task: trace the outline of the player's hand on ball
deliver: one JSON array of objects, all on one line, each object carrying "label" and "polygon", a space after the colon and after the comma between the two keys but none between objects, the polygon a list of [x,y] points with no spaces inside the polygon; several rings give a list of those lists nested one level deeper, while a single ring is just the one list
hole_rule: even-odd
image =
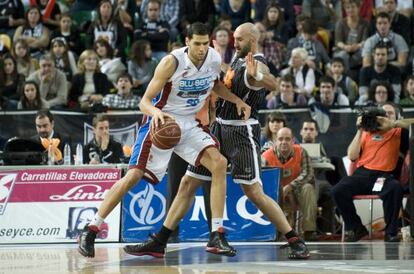
[{"label": "player's hand on ball", "polygon": [[175,120],[175,118],[169,114],[165,113],[158,109],[157,110],[154,114],[152,118],[151,125],[150,125],[152,130],[153,130],[158,127],[159,124],[164,124],[166,118],[171,118],[169,119]]}]

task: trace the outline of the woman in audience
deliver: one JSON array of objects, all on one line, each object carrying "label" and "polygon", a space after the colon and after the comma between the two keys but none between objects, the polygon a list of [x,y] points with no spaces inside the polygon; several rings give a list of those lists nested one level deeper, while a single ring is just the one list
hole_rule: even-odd
[{"label": "woman in audience", "polygon": [[68,48],[65,38],[61,37],[55,37],[51,42],[50,53],[55,62],[55,67],[64,73],[68,82],[71,82],[73,75],[77,73],[77,69],[76,62],[74,55]]},{"label": "woman in audience", "polygon": [[20,96],[21,87],[25,79],[23,75],[18,73],[17,69],[17,65],[15,60],[11,54],[8,53],[3,56],[3,68],[0,68],[3,72],[4,77],[4,81],[0,82],[0,95],[4,97],[8,100],[8,105],[10,109],[16,109],[18,100],[19,100]]},{"label": "woman in audience", "polygon": [[86,50],[80,55],[78,67],[79,72],[73,76],[69,97],[69,107],[79,107],[83,110],[89,110],[94,107],[99,107],[102,102],[103,96],[110,92],[113,87],[106,75],[100,72],[100,68],[98,62],[98,56],[94,50]]},{"label": "woman in audience", "polygon": [[133,43],[130,50],[130,59],[128,62],[128,73],[132,76],[133,80],[133,87],[139,89],[141,93],[145,92],[146,88],[153,76],[157,62],[152,56],[151,46],[149,42],[145,40],[138,40]]},{"label": "woman in audience", "polygon": [[292,50],[291,57],[289,61],[289,67],[281,71],[281,75],[290,75],[294,77],[298,93],[305,95],[308,99],[312,96],[312,92],[315,86],[315,75],[314,70],[307,65],[306,62],[308,58],[308,52],[303,48],[296,48]]},{"label": "woman in audience", "polygon": [[371,85],[369,89],[368,96],[368,100],[367,105],[378,106],[380,106],[389,101],[392,102],[394,99],[394,91],[392,87],[389,83],[388,81],[379,81],[372,84]]},{"label": "woman in audience", "polygon": [[65,13],[61,15],[59,22],[59,27],[57,30],[53,31],[51,35],[51,39],[53,39],[57,37],[62,37],[66,40],[69,50],[73,51],[78,57],[80,53],[81,55],[81,49],[82,45],[80,42],[80,37],[79,32],[76,28],[72,23],[72,19],[70,15],[71,14]]},{"label": "woman in audience", "polygon": [[410,107],[414,106],[414,75],[409,75],[411,76],[408,76],[405,82],[404,89],[405,98],[404,98],[400,101],[400,105],[403,107]]},{"label": "woman in audience", "polygon": [[277,140],[277,132],[283,127],[287,126],[286,118],[285,118],[284,114],[278,111],[273,111],[275,112],[268,113],[266,117],[266,121],[263,130],[260,143],[261,143],[261,152],[264,152],[275,144]]},{"label": "woman in audience", "polygon": [[214,30],[213,35],[215,38],[215,42],[213,42],[213,45],[216,50],[220,53],[222,60],[222,72],[226,72],[229,67],[229,65],[233,56],[234,50],[234,49],[229,47],[230,31],[227,29],[223,27],[218,27]]},{"label": "woman in audience", "polygon": [[15,59],[17,63],[17,72],[23,75],[24,75],[26,79],[28,76],[34,72],[39,68],[39,64],[37,60],[31,57],[30,53],[30,49],[25,39],[19,39],[14,42],[12,49],[12,54]]},{"label": "woman in audience", "polygon": [[20,101],[18,102],[17,109],[22,110],[31,110],[48,109],[49,105],[47,101],[41,98],[39,90],[39,88],[36,82],[32,81],[26,81],[23,85],[23,90]]},{"label": "woman in audience", "polygon": [[54,0],[29,0],[30,6],[37,6],[40,8],[42,16],[41,18],[44,23],[48,28],[53,29],[59,26],[59,21],[61,12],[60,9],[58,2]]},{"label": "woman in audience", "polygon": [[112,83],[116,83],[118,76],[126,71],[126,66],[122,63],[121,58],[114,58],[114,51],[110,44],[105,39],[99,38],[94,44],[94,49],[98,56],[100,69],[102,73],[106,74],[108,78]]},{"label": "woman in audience", "polygon": [[362,58],[361,53],[363,44],[368,35],[369,27],[368,22],[361,18],[359,15],[360,0],[349,0],[344,5],[346,17],[340,20],[336,23],[335,36],[335,40],[334,57],[339,57],[343,59],[345,63],[346,71],[352,68],[359,67],[362,63]]},{"label": "woman in audience", "polygon": [[24,25],[17,28],[13,38],[13,42],[15,42],[20,38],[25,40],[29,46],[31,50],[31,54],[33,58],[38,58],[48,46],[50,41],[48,36],[50,36],[49,31],[42,22],[41,17],[41,13],[40,9],[36,6],[30,6],[26,11],[25,16],[26,22]]},{"label": "woman in audience", "polygon": [[284,22],[284,15],[277,3],[271,2],[267,7],[265,11],[265,16],[262,22],[266,28],[266,38],[271,40],[278,41],[286,46],[289,38],[289,32],[287,27]]}]

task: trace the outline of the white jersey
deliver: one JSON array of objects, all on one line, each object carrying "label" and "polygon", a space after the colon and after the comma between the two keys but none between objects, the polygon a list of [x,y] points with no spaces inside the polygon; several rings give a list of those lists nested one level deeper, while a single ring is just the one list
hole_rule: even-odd
[{"label": "white jersey", "polygon": [[154,105],[162,110],[162,111],[176,116],[189,118],[194,116],[202,107],[206,99],[210,94],[215,82],[219,77],[220,72],[221,58],[217,51],[210,47],[209,48],[204,62],[198,70],[189,58],[187,53],[188,47],[184,47],[170,52],[177,59],[177,67],[175,72],[164,87],[160,94],[153,101]]}]

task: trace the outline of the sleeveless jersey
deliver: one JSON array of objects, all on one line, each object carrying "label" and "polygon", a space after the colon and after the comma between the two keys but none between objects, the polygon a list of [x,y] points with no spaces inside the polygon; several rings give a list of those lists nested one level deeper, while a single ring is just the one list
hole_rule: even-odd
[{"label": "sleeveless jersey", "polygon": [[[265,89],[261,88],[254,87],[249,85],[247,81],[246,63],[244,58],[235,58],[232,63],[230,68],[227,72],[224,78],[224,83],[231,91],[233,93],[243,100],[247,104],[251,107],[251,118],[258,120],[258,115],[259,105],[265,96]],[[218,117],[224,120],[242,120],[242,117],[238,116],[236,105],[230,102],[219,99],[217,110],[217,117]],[[266,64],[263,54],[254,54],[254,59],[265,64]]]},{"label": "sleeveless jersey", "polygon": [[187,52],[188,48],[184,47],[173,51],[170,53],[176,58],[177,64],[176,70],[161,92],[153,101],[154,106],[161,109],[165,112],[176,116],[185,117],[190,115],[194,117],[197,112],[202,108],[214,85],[219,76],[220,72],[221,57],[217,51],[210,47],[204,62],[199,69],[195,66],[189,58]]}]

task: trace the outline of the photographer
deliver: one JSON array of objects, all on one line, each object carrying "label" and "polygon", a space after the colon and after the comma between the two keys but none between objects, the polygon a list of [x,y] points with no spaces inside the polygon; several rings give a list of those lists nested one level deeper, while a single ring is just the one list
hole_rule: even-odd
[{"label": "photographer", "polygon": [[351,176],[346,176],[336,185],[332,188],[332,195],[339,211],[344,220],[346,232],[345,241],[351,242],[358,241],[369,233],[356,213],[355,207],[352,197],[355,195],[361,195],[378,194],[383,201],[384,217],[386,224],[384,241],[391,242],[399,242],[398,231],[398,218],[403,196],[403,188],[398,180],[404,158],[408,148],[408,130],[400,128],[392,127],[399,124],[394,121],[400,116],[398,107],[392,103],[387,103],[382,106],[383,113],[378,109],[372,109],[366,112],[357,119],[357,133],[348,148],[348,156],[351,161],[356,161],[357,168]]}]

